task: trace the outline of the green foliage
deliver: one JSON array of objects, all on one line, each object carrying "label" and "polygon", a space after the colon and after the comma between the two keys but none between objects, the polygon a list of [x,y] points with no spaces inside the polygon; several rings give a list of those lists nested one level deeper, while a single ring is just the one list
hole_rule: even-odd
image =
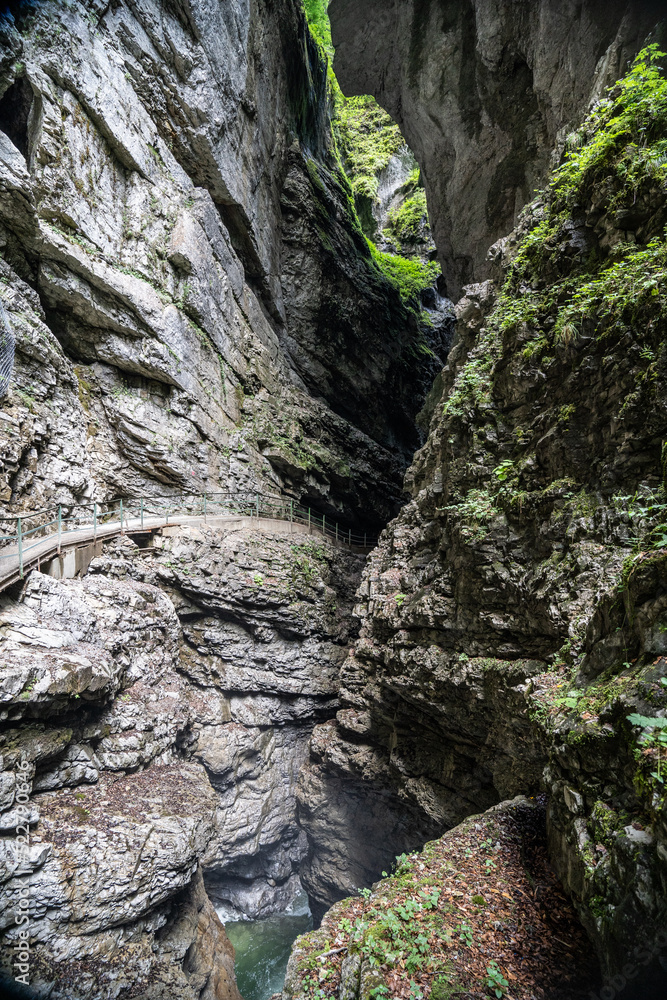
[{"label": "green foliage", "polygon": [[436,262],[423,262],[418,258],[405,258],[378,250],[374,243],[367,239],[367,243],[374,263],[380,272],[398,291],[404,303],[408,304],[416,299],[423,290],[433,285],[441,272],[440,265]]},{"label": "green foliage", "polygon": [[395,873],[397,876],[404,875],[410,872],[411,868],[409,855],[403,853],[400,855],[396,856],[395,863]]},{"label": "green foliage", "polygon": [[[667,718],[657,717],[646,717],[636,713],[626,716],[633,726],[639,726],[643,728],[649,728],[659,730],[667,728]],[[667,734],[665,734],[665,738],[667,741]]]},{"label": "green foliage", "polygon": [[508,981],[502,974],[495,961],[491,961],[487,967],[486,972],[487,976],[485,985],[492,990],[497,998],[502,998],[505,994],[509,985]]},{"label": "green foliage", "polygon": [[358,921],[356,928],[359,949],[366,959],[371,969],[379,969],[382,965],[393,964],[402,961],[407,972],[413,974],[426,966],[429,953],[429,940],[428,925],[422,920],[416,921],[416,915],[436,908],[440,890],[434,889],[431,894],[421,893],[419,899],[409,898],[393,907],[381,910],[372,909],[368,914],[369,920]]},{"label": "green foliage", "polygon": [[624,562],[619,587],[620,591],[626,591],[631,577],[636,569],[646,561],[647,553],[653,552],[657,557],[667,546],[667,504],[663,503],[665,492],[664,487],[660,486],[657,491],[641,496],[637,492],[633,496],[615,495],[612,499],[612,504],[618,512],[626,514],[635,533],[633,553]]},{"label": "green foliage", "polygon": [[458,928],[454,928],[454,932],[458,934],[458,938],[460,942],[470,949],[473,945],[473,932],[472,928],[468,923],[463,921]]},{"label": "green foliage", "polygon": [[557,342],[566,342],[581,332],[585,320],[593,322],[598,336],[632,327],[638,336],[651,331],[658,318],[667,312],[667,248],[663,238],[650,241],[644,250],[631,244],[621,244],[617,249],[620,259],[607,265],[592,279],[579,285],[568,302],[559,312],[554,333]]},{"label": "green foliage", "polygon": [[463,499],[457,503],[447,506],[442,510],[456,515],[460,522],[462,536],[472,541],[478,541],[484,538],[487,532],[487,523],[500,513],[493,498],[487,490],[474,489],[469,491]]},{"label": "green foliage", "polygon": [[510,478],[515,471],[514,464],[512,460],[507,459],[502,461],[493,471],[494,476],[501,482],[505,481]]},{"label": "green foliage", "polygon": [[[664,786],[667,776],[667,761],[663,754],[667,753],[667,718],[655,716],[649,717],[636,713],[632,713],[626,717],[632,726],[639,727],[644,731],[639,739],[639,744],[650,750],[655,750],[657,754],[656,770],[650,772],[650,776],[660,784]],[[663,687],[667,687],[667,678],[663,677],[660,682]]]},{"label": "green foliage", "polygon": [[341,97],[337,104],[336,123],[340,141],[341,153],[355,195],[364,195],[374,202],[377,197],[379,173],[405,144],[399,129],[388,114],[377,104],[373,97],[368,95],[346,99]]},{"label": "green foliage", "polygon": [[[573,209],[605,194],[601,204],[612,221],[617,210],[632,210],[643,184],[667,181],[667,84],[658,63],[663,54],[653,45],[640,52],[627,76],[591,113],[578,132],[569,137],[564,163],[555,173],[541,200],[526,210],[523,233],[498,302],[487,326],[501,336],[522,327],[536,333],[521,350],[525,360],[539,353],[544,367],[553,359],[545,355],[550,345],[575,346],[583,334],[605,337],[619,336],[628,331],[640,341],[659,333],[660,322],[667,309],[667,248],[664,235],[653,237],[644,247],[633,242],[618,242],[607,256],[598,252],[578,253],[565,276],[559,273],[563,243],[571,239]],[[657,359],[646,345],[641,356],[649,374]]]},{"label": "green foliage", "polygon": [[415,194],[408,198],[397,208],[390,209],[388,216],[387,232],[401,243],[415,243],[423,241],[423,230],[424,222],[428,223],[428,214],[425,191],[421,187]]},{"label": "green foliage", "polygon": [[303,7],[310,30],[314,37],[322,47],[329,59],[333,61],[334,51],[331,36],[331,31],[328,10],[329,0],[303,0]]},{"label": "green foliage", "polygon": [[600,101],[584,124],[582,130],[571,137],[565,163],[556,173],[551,186],[556,208],[575,205],[582,189],[607,176],[610,169],[626,183],[648,173],[659,179],[667,177],[667,141],[664,137],[667,129],[667,83],[658,64],[665,54],[653,43],[646,47],[636,58],[629,73],[615,86],[613,98]]},{"label": "green foliage", "polygon": [[452,387],[443,408],[443,416],[464,417],[489,404],[491,394],[493,365],[498,354],[499,346],[493,335],[488,332],[482,336],[474,353],[457,373]]}]

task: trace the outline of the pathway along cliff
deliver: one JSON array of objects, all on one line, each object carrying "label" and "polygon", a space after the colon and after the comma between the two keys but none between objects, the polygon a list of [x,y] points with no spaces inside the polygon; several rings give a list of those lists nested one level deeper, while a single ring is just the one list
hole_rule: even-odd
[{"label": "pathway along cliff", "polygon": [[[0,413],[2,519],[15,523],[19,579],[0,595],[0,970],[10,978],[0,989],[52,1000],[239,1000],[232,938],[246,1000],[261,1000],[280,983],[290,935],[305,928],[304,888],[316,926],[293,945],[282,1000],[660,998],[666,994],[667,916],[665,549],[667,110],[660,7],[638,0],[395,2],[244,0],[195,4],[180,0],[17,0],[0,11],[0,292],[7,315]],[[282,522],[193,519],[115,534],[60,579],[20,563],[18,522],[28,511],[93,509],[93,537],[99,511],[157,496],[165,507],[216,493],[271,497],[380,542],[370,554]]]}]

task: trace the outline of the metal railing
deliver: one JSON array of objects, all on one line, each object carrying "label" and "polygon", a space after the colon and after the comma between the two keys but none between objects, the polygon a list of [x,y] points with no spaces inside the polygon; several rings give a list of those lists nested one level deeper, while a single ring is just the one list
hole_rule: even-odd
[{"label": "metal railing", "polygon": [[37,556],[36,550],[43,548],[43,540],[49,537],[59,554],[62,548],[103,537],[154,529],[171,522],[176,523],[183,517],[198,517],[204,519],[219,516],[241,516],[285,521],[304,526],[341,546],[357,549],[369,549],[377,542],[377,536],[352,531],[289,498],[258,494],[206,493],[164,497],[118,499],[102,503],[94,501],[80,504],[48,507],[38,511],[9,517],[0,515],[0,589],[2,584],[3,561],[18,561],[19,578],[23,578],[25,566]]}]

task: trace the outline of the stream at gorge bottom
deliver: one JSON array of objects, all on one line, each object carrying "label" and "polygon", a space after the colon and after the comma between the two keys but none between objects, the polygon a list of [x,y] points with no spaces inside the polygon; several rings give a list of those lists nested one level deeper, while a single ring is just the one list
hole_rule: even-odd
[{"label": "stream at gorge bottom", "polygon": [[235,969],[238,988],[244,1000],[268,1000],[273,994],[282,991],[291,947],[296,937],[311,929],[313,925],[306,894],[301,891],[287,910],[263,919],[249,920],[224,921],[226,934],[235,948]]}]

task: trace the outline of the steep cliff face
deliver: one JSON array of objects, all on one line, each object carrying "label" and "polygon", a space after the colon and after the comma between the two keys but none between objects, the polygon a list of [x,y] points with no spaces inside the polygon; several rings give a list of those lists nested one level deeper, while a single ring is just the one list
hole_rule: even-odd
[{"label": "steep cliff face", "polygon": [[318,507],[376,525],[396,510],[402,469],[418,441],[414,418],[434,365],[422,351],[417,313],[404,305],[397,288],[378,268],[359,229],[331,142],[326,67],[295,2],[220,5],[61,3],[17,3],[1,21],[0,128],[3,297],[17,338],[16,375],[3,407],[3,500],[15,509],[59,499],[195,490],[286,490]]},{"label": "steep cliff face", "polygon": [[[54,997],[87,997],[158,996],[227,1000],[238,998],[233,973],[233,952],[211,902],[250,917],[284,908],[296,891],[306,841],[296,822],[295,785],[314,723],[336,709],[339,665],[349,644],[350,604],[362,560],[305,533],[283,536],[237,530],[233,525],[164,529],[146,550],[128,538],[110,544],[83,581],[60,582],[33,572],[19,601],[5,599],[0,617],[2,657],[1,822],[1,966],[11,971],[22,885],[28,879],[31,940],[31,986],[55,982]],[[22,802],[28,800],[29,855],[17,855],[16,828]]]},{"label": "steep cliff face", "polygon": [[[492,248],[497,281],[469,286],[458,304],[457,341],[429,402],[430,434],[406,477],[413,499],[384,533],[368,564],[359,594],[362,631],[354,653],[342,668],[343,706],[335,722],[316,728],[310,763],[300,778],[301,814],[311,844],[305,880],[320,907],[349,892],[355,881],[376,877],[393,855],[504,797],[546,789],[550,793],[549,830],[553,859],[609,972],[649,950],[665,921],[666,855],[664,740],[667,678],[664,639],[664,548],[665,322],[664,273],[666,84],[649,53],[570,138],[570,155],[510,238]],[[348,848],[348,865],[336,868],[331,856],[364,812],[370,828]],[[332,817],[323,806],[329,798],[338,804]]]},{"label": "steep cliff face", "polygon": [[592,97],[600,97],[642,45],[650,29],[664,14],[661,4],[638,0],[590,0],[540,0],[498,4],[493,0],[409,0],[372,0],[362,6],[352,0],[331,0],[329,11],[336,54],[335,69],[345,94],[373,94],[399,125],[423,170],[433,230],[450,297],[458,297],[461,285],[490,277],[486,257],[488,245],[514,228],[518,213],[544,180],[554,144],[564,126],[578,121]]}]

